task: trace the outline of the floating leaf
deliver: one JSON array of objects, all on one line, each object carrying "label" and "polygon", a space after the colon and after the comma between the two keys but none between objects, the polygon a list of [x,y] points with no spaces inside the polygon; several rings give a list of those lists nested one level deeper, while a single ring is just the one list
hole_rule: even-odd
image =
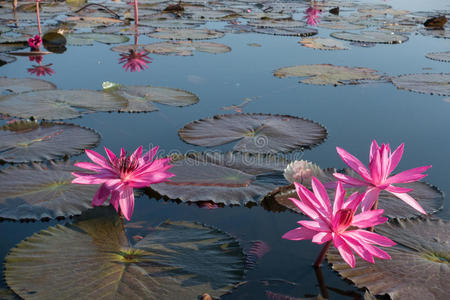
[{"label": "floating leaf", "polygon": [[51,162],[49,165],[43,164],[22,165],[1,170],[0,175],[0,218],[16,220],[54,218],[67,217],[80,214],[83,211],[91,207],[91,201],[98,188],[98,185],[80,185],[71,183],[75,177],[70,173],[82,170],[73,166],[73,162]]},{"label": "floating leaf", "polygon": [[272,28],[287,28],[300,27],[304,27],[307,25],[306,22],[295,20],[275,20],[271,19],[265,20],[267,19],[264,19],[260,20],[248,21],[247,25],[256,27],[265,28],[267,27]]},{"label": "floating leaf", "polygon": [[422,73],[420,74],[412,74],[396,76],[391,78],[394,85],[395,85],[400,89],[404,89],[420,93],[433,94],[444,96],[450,96],[450,73]]},{"label": "floating leaf", "polygon": [[242,152],[270,154],[268,153],[288,152],[306,147],[310,147],[319,144],[326,138],[327,132],[325,128],[319,124],[312,121],[297,117],[285,115],[257,114],[228,114],[226,115],[218,115],[211,118],[199,120],[188,124],[183,128],[179,130],[179,135],[185,142],[196,145],[208,147],[216,146],[226,144],[235,141],[240,141],[232,149]]},{"label": "floating leaf", "polygon": [[388,32],[376,31],[366,31],[361,33],[341,32],[334,32],[330,34],[332,37],[344,40],[358,42],[363,42],[391,44],[399,44],[404,42],[408,40],[408,37],[402,35],[394,34]]},{"label": "floating leaf", "polygon": [[72,124],[43,122],[39,123],[28,121],[19,121],[11,123],[0,128],[0,162],[18,163],[50,160],[65,157],[82,153],[87,148],[93,148],[100,142],[100,135],[91,129]]},{"label": "floating leaf", "polygon": [[165,39],[176,40],[195,40],[214,39],[223,37],[224,33],[219,31],[207,29],[208,28],[196,29],[191,29],[187,28],[185,29],[163,28],[158,28],[152,33],[147,34],[153,38]]},{"label": "floating leaf", "polygon": [[257,33],[275,35],[288,36],[295,36],[299,37],[312,36],[317,34],[318,32],[316,29],[303,27],[281,28],[265,27],[263,28],[256,28],[252,30],[252,31]]},{"label": "floating leaf", "polygon": [[163,87],[141,86],[129,86],[117,85],[112,88],[107,89],[104,91],[124,98],[128,101],[128,105],[119,111],[126,112],[149,112],[159,110],[152,104],[157,103],[172,106],[176,106],[181,107],[196,104],[200,99],[194,94],[190,92],[178,89]]},{"label": "floating leaf", "polygon": [[[442,192],[436,188],[424,182],[413,182],[404,184],[396,184],[396,186],[414,189],[408,194],[418,201],[419,204],[423,207],[427,214],[431,214],[435,213],[441,209],[443,205],[444,199]],[[278,212],[283,211],[287,208],[298,213],[302,213],[288,198],[298,198],[293,184],[279,187],[265,196],[261,204],[268,210],[272,210]],[[390,218],[411,218],[421,216],[422,214],[398,198],[386,191],[381,191],[379,198],[378,208],[384,209],[384,215]],[[324,176],[318,179],[324,182],[330,182],[335,180],[332,174],[337,171],[333,168],[323,169]],[[348,194],[355,192],[365,193],[366,188],[346,188]],[[361,178],[356,173],[348,169],[344,169],[342,172],[352,177]],[[328,192],[331,201],[333,202],[335,189],[330,188]]]},{"label": "floating leaf", "polygon": [[74,45],[81,46],[92,45],[96,42],[107,44],[116,44],[125,43],[129,41],[129,37],[122,35],[109,34],[97,33],[75,33],[71,34],[67,34],[66,37],[68,45]]},{"label": "floating leaf", "polygon": [[190,28],[197,27],[201,25],[203,25],[206,23],[204,21],[196,20],[188,19],[190,20],[182,19],[163,19],[149,20],[140,18],[139,23],[140,25],[152,27],[163,28],[179,28],[177,29]]},{"label": "floating leaf", "polygon": [[428,58],[434,60],[446,62],[450,62],[450,51],[445,51],[447,52],[443,52],[427,53],[426,56]]},{"label": "floating leaf", "polygon": [[305,65],[286,67],[275,70],[274,76],[281,78],[286,77],[308,77],[299,81],[299,82],[310,84],[324,85],[331,84],[336,85],[353,84],[357,84],[362,80],[378,80],[382,77],[377,74],[377,71],[372,69],[359,67],[354,68],[343,66],[336,66],[329,64],[318,64],[314,65]]},{"label": "floating leaf", "polygon": [[152,53],[163,55],[168,55],[189,56],[193,55],[193,52],[196,51],[214,54],[226,53],[231,51],[231,48],[225,45],[217,43],[209,42],[187,41],[170,41],[168,42],[154,43],[143,46],[147,52]]},{"label": "floating leaf", "polygon": [[16,61],[16,57],[9,55],[5,55],[7,54],[0,53],[0,67],[6,64],[11,63]]},{"label": "floating leaf", "polygon": [[143,239],[131,247],[126,236],[122,223],[112,206],[92,210],[83,215],[72,224],[64,226],[59,225],[47,228],[23,241],[13,248],[6,259],[5,277],[8,285],[20,296],[27,299],[59,299],[64,298],[99,299],[195,299],[204,293],[218,297],[230,291],[234,284],[238,283],[245,274],[244,265],[245,257],[238,242],[229,235],[217,229],[201,224],[185,221],[166,221],[157,227]]},{"label": "floating leaf", "polygon": [[317,38],[304,38],[298,43],[300,43],[304,46],[310,48],[324,50],[345,50],[350,49],[344,45],[346,44],[334,39],[315,37]]},{"label": "floating leaf", "polygon": [[424,29],[420,31],[423,35],[428,36],[432,36],[438,38],[450,38],[450,30],[438,29]]},{"label": "floating leaf", "polygon": [[380,29],[394,32],[398,32],[409,33],[413,32],[417,30],[417,25],[415,24],[386,24],[388,25],[383,25]]},{"label": "floating leaf", "polygon": [[166,196],[171,199],[179,199],[185,202],[211,201],[215,203],[221,203],[227,205],[246,205],[252,203],[257,203],[264,195],[275,187],[272,182],[282,179],[281,173],[288,162],[269,156],[253,155],[255,156],[229,153],[225,154],[217,153],[192,153],[186,156],[178,157],[173,160],[174,167],[169,170],[176,175],[170,181],[158,184],[154,184],[150,187],[160,194]]},{"label": "floating leaf", "polygon": [[10,95],[0,98],[0,113],[21,118],[30,118],[51,120],[66,119],[80,117],[81,113],[77,108],[96,111],[115,111],[126,107],[128,102],[123,98],[113,95],[95,91],[85,90],[45,90],[40,91],[36,91]]},{"label": "floating leaf", "polygon": [[333,22],[330,21],[326,22],[322,22],[316,25],[319,27],[336,30],[358,30],[367,28],[367,26],[366,25],[358,24],[353,24],[343,21],[335,21]]},{"label": "floating leaf", "polygon": [[334,248],[328,251],[327,258],[333,268],[342,276],[354,282],[358,288],[367,287],[372,294],[388,294],[392,300],[407,299],[446,299],[448,295],[448,282],[450,282],[450,241],[449,237],[450,227],[450,222],[437,219],[427,219],[405,220],[396,220],[375,227],[376,232],[391,239],[396,242],[396,246],[382,249],[391,256],[391,260],[376,260],[375,265],[356,257],[356,268],[352,269],[345,263]]},{"label": "floating leaf", "polygon": [[19,93],[31,91],[42,90],[49,90],[56,89],[56,86],[51,82],[39,79],[29,78],[18,78],[0,77],[0,95],[4,95],[10,93]]}]

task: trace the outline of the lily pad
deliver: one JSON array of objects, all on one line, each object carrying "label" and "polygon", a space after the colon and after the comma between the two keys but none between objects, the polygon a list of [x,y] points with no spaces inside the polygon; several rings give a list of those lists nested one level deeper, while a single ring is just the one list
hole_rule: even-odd
[{"label": "lily pad", "polygon": [[334,32],[330,34],[332,37],[344,40],[356,42],[363,42],[391,44],[399,44],[407,41],[408,37],[402,35],[394,34],[388,32],[376,31],[366,31],[361,33],[341,32]]},{"label": "lily pad", "polygon": [[[404,184],[397,184],[397,186],[414,189],[408,194],[418,201],[418,202],[424,209],[430,215],[438,211],[442,208],[444,201],[443,193],[435,187],[423,182],[413,182]],[[272,209],[277,212],[288,209],[298,213],[302,213],[288,198],[298,198],[294,185],[292,185],[281,186],[266,195],[262,202],[263,206],[270,211]],[[378,208],[384,209],[384,216],[391,218],[411,218],[423,215],[416,210],[391,194],[385,191],[381,191],[379,198]],[[338,170],[329,167],[328,169],[323,169],[324,173],[323,177],[319,178],[323,182],[330,182],[335,180],[332,174]],[[363,193],[366,189],[364,188],[346,188],[347,194],[355,192]],[[348,169],[340,171],[350,176],[360,178],[356,173]],[[329,188],[328,193],[331,201],[333,202],[335,189]]]},{"label": "lily pad", "polygon": [[450,30],[440,29],[423,29],[420,31],[423,35],[428,36],[432,36],[438,38],[450,38]]},{"label": "lily pad", "polygon": [[331,84],[336,85],[353,84],[357,84],[362,80],[378,80],[382,77],[376,73],[378,72],[372,69],[359,67],[354,68],[343,66],[337,66],[329,64],[318,64],[314,65],[305,65],[286,67],[275,70],[274,76],[281,78],[288,77],[307,77],[304,79],[300,80],[300,82],[308,84],[324,85]]},{"label": "lily pad", "polygon": [[0,54],[0,67],[6,64],[11,63],[16,61],[16,57],[9,55],[1,53]]},{"label": "lily pad", "polygon": [[0,128],[0,162],[18,163],[43,161],[61,158],[82,153],[84,149],[96,147],[100,140],[100,135],[91,129],[72,124],[43,122],[39,123],[28,121],[20,121],[11,123]]},{"label": "lily pad", "polygon": [[265,28],[287,28],[300,27],[304,27],[307,25],[306,22],[295,20],[275,20],[271,19],[267,20],[263,19],[264,20],[260,20],[248,21],[247,25],[256,27]]},{"label": "lily pad", "polygon": [[144,25],[145,26],[161,28],[176,28],[180,29],[185,28],[192,28],[197,27],[201,25],[204,25],[206,23],[204,21],[188,19],[156,19],[148,20],[144,18],[140,18],[139,22],[140,26]]},{"label": "lily pad", "polygon": [[443,52],[427,53],[426,56],[428,58],[434,60],[445,62],[450,62],[450,51],[445,51],[447,52]]},{"label": "lily pad", "polygon": [[11,93],[19,93],[40,90],[51,90],[56,89],[56,86],[51,82],[39,79],[29,78],[18,78],[0,77],[0,95],[3,95]]},{"label": "lily pad", "polygon": [[9,254],[6,259],[5,277],[8,285],[20,296],[26,299],[59,299],[63,298],[98,299],[195,299],[205,293],[217,298],[228,292],[241,280],[245,273],[244,265],[245,256],[238,242],[228,234],[206,225],[185,221],[165,221],[132,247],[128,241],[123,225],[113,208],[107,207],[91,210],[71,224],[64,226],[59,225],[48,228],[19,243]]},{"label": "lily pad", "polygon": [[79,109],[95,111],[117,111],[125,107],[128,103],[124,98],[109,94],[87,90],[43,90],[5,96],[0,98],[0,113],[11,116],[22,118],[30,118],[51,120],[66,119],[79,117],[83,114]]},{"label": "lily pad", "polygon": [[442,96],[450,96],[450,73],[422,73],[420,74],[412,74],[396,76],[391,78],[394,85],[398,88],[416,92],[420,93],[441,95]]},{"label": "lily pad", "polygon": [[450,222],[437,219],[430,219],[402,220],[396,220],[389,223],[376,226],[376,232],[391,239],[397,243],[395,247],[382,248],[391,256],[392,260],[376,260],[375,265],[356,257],[356,268],[352,269],[341,258],[337,250],[333,248],[328,251],[327,258],[332,267],[342,276],[352,281],[358,288],[367,287],[372,294],[388,294],[392,300],[407,299],[446,299],[448,295],[448,282],[450,282],[450,235]]},{"label": "lily pad", "polygon": [[122,35],[109,34],[97,33],[75,33],[66,35],[67,44],[72,45],[81,46],[92,45],[96,42],[107,44],[116,44],[125,43],[129,41],[129,37]]},{"label": "lily pad", "polygon": [[226,53],[231,51],[231,48],[225,45],[217,43],[209,42],[187,41],[167,41],[169,42],[154,43],[143,46],[147,52],[152,53],[163,55],[189,56],[193,55],[193,52],[196,51],[214,54]]},{"label": "lily pad", "polygon": [[98,188],[98,185],[79,185],[70,183],[75,177],[70,173],[82,170],[73,166],[73,162],[51,162],[49,165],[43,164],[22,165],[1,170],[0,175],[0,219],[9,219],[16,220],[31,219],[36,220],[50,218],[61,218],[81,214],[81,212],[90,208],[92,199]]},{"label": "lily pad", "polygon": [[321,28],[323,28],[337,30],[358,30],[367,28],[367,26],[359,24],[354,24],[343,21],[338,21],[330,22],[332,21],[328,21],[326,22],[322,22],[316,25]]},{"label": "lily pad", "polygon": [[142,86],[131,86],[115,85],[114,87],[106,89],[105,92],[113,94],[124,98],[128,101],[128,105],[119,111],[126,112],[149,112],[158,110],[159,109],[152,104],[157,103],[172,106],[181,107],[196,104],[200,99],[194,94],[190,92],[178,89],[164,87]]},{"label": "lily pad", "polygon": [[304,46],[310,48],[324,50],[348,50],[349,48],[343,43],[337,40],[333,39],[316,37],[317,38],[306,38],[302,39],[299,43],[300,43]]},{"label": "lily pad", "polygon": [[173,159],[174,167],[171,168],[171,173],[176,174],[170,181],[152,185],[151,188],[160,194],[172,199],[178,199],[184,202],[188,202],[211,201],[217,204],[234,205],[246,205],[258,203],[265,194],[276,187],[275,183],[279,180],[283,180],[282,171],[288,162],[271,156],[251,155],[232,153],[223,154],[217,153],[190,153],[189,155],[177,157]]},{"label": "lily pad", "polygon": [[233,149],[241,152],[266,154],[273,153],[283,153],[308,147],[314,146],[323,142],[327,135],[326,129],[321,125],[309,120],[297,117],[285,115],[257,114],[240,114],[235,114],[217,115],[212,118],[199,120],[188,124],[183,128],[179,130],[179,135],[185,142],[196,145],[210,147],[226,144],[235,141],[239,141]]},{"label": "lily pad", "polygon": [[303,27],[281,28],[268,27],[260,28],[256,27],[252,31],[257,33],[274,35],[289,36],[296,36],[300,37],[311,36],[315,35],[319,32],[316,29]]},{"label": "lily pad", "polygon": [[198,29],[192,29],[188,28],[184,29],[164,28],[158,28],[152,33],[147,34],[153,38],[165,39],[174,40],[195,40],[214,39],[223,37],[225,33],[215,30],[211,30],[206,28]]}]

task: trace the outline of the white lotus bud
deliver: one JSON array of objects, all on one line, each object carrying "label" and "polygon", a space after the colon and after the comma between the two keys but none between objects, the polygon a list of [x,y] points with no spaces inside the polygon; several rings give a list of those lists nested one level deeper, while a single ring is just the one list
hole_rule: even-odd
[{"label": "white lotus bud", "polygon": [[288,165],[284,171],[284,178],[291,183],[297,182],[305,186],[310,187],[311,185],[311,180],[312,176],[319,178],[324,177],[325,175],[321,168],[317,165],[311,162],[304,160],[301,160],[292,162]]}]

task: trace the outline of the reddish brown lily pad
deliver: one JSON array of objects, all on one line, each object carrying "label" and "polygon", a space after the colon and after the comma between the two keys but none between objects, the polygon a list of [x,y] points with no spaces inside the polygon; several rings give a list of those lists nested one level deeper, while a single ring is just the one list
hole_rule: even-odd
[{"label": "reddish brown lily pad", "polygon": [[231,51],[231,48],[225,45],[217,43],[211,42],[187,41],[169,41],[165,42],[155,43],[144,45],[144,48],[147,52],[156,54],[165,55],[188,56],[192,56],[194,51],[215,54],[226,53]]},{"label": "reddish brown lily pad", "polygon": [[185,142],[196,145],[210,147],[226,144],[235,141],[239,141],[232,149],[242,152],[267,154],[272,153],[287,152],[317,145],[324,141],[327,135],[326,129],[321,125],[309,120],[297,117],[285,115],[255,114],[230,114],[226,115],[218,115],[211,118],[199,120],[188,124],[183,128],[179,130],[179,135]]},{"label": "reddish brown lily pad", "polygon": [[444,96],[450,96],[450,73],[422,73],[420,74],[413,74],[403,75],[392,77],[392,82],[400,89],[404,89],[420,93],[433,94]]},{"label": "reddish brown lily pad", "polygon": [[42,90],[49,90],[56,89],[56,86],[51,82],[39,79],[29,78],[18,78],[0,77],[0,95],[3,95],[7,93],[19,93],[31,91]]},{"label": "reddish brown lily pad", "polygon": [[185,29],[163,28],[158,28],[152,33],[147,34],[151,37],[160,39],[179,40],[195,40],[214,39],[223,37],[225,33],[215,30],[211,30],[206,28],[198,29],[188,29],[190,28]]},{"label": "reddish brown lily pad", "polygon": [[376,259],[375,264],[364,261],[360,257],[356,257],[356,268],[350,268],[342,259],[336,249],[329,249],[327,256],[328,262],[332,264],[333,269],[345,278],[351,280],[359,288],[366,287],[374,295],[388,294],[392,300],[407,299],[426,299],[435,300],[447,298],[449,291],[448,282],[450,282],[450,222],[437,219],[429,219],[403,220],[396,220],[375,227],[376,232],[391,239],[396,242],[396,246],[382,249],[391,256],[392,260],[382,260]]}]

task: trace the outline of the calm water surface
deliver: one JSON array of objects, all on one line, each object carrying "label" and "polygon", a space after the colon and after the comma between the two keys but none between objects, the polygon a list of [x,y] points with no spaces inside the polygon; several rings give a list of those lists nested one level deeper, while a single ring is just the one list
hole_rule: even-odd
[{"label": "calm water surface", "polygon": [[[199,96],[201,102],[192,106],[181,108],[161,106],[158,112],[138,114],[98,113],[83,116],[70,122],[93,128],[102,134],[101,144],[95,149],[101,153],[104,145],[116,151],[122,146],[130,151],[141,145],[147,148],[157,144],[164,153],[172,152],[201,151],[206,148],[189,145],[179,139],[177,131],[187,123],[197,119],[230,112],[220,107],[240,104],[245,97],[254,99],[244,107],[243,112],[286,114],[304,117],[322,123],[328,130],[328,139],[317,147],[295,155],[295,159],[306,159],[325,167],[344,167],[334,148],[339,145],[367,163],[369,146],[372,139],[395,146],[405,142],[405,154],[397,170],[403,170],[432,163],[426,181],[437,186],[448,196],[450,189],[450,101],[440,96],[420,94],[398,89],[390,83],[377,83],[332,87],[300,84],[297,78],[278,79],[271,74],[277,68],[294,65],[328,63],[338,65],[372,68],[389,75],[429,72],[450,72],[450,64],[426,59],[425,53],[450,50],[450,41],[411,33],[407,42],[399,45],[379,45],[369,48],[353,47],[346,51],[322,51],[305,48],[298,44],[300,38],[253,34],[228,34],[213,41],[231,46],[232,52],[216,55],[197,53],[189,57],[151,55],[153,62],[147,70],[136,73],[125,72],[118,63],[120,54],[110,51],[111,46],[97,43],[90,47],[69,47],[65,53],[49,55],[44,58],[45,63],[53,63],[55,75],[45,78],[61,89],[101,89],[102,81],[110,81],[126,85],[145,85],[164,86],[188,90]],[[145,220],[154,227],[166,219],[196,221],[215,226],[237,237],[243,244],[253,240],[262,240],[272,248],[247,275],[248,282],[223,299],[264,299],[267,288],[261,281],[272,279],[269,290],[297,297],[313,296],[319,293],[318,283],[311,265],[321,247],[308,241],[294,242],[281,239],[281,235],[297,226],[295,222],[304,217],[289,212],[279,213],[269,212],[258,206],[251,208],[237,207],[206,210],[196,206],[152,199],[145,195],[136,199],[133,221]],[[51,225],[66,221],[41,223],[0,222],[0,257],[4,258],[12,247],[25,238]],[[343,280],[327,265],[322,268],[331,299],[351,299],[361,292]],[[443,0],[427,1],[394,1],[372,1],[372,3],[387,3],[396,8],[414,10],[448,10],[450,2]],[[17,62],[0,67],[0,76],[29,77],[26,70],[31,64],[27,58],[18,58]],[[449,206],[444,203],[444,209],[436,215],[447,220],[450,215]],[[328,37],[331,31],[319,28],[319,36]],[[141,36],[140,43],[161,41]],[[208,28],[221,28],[225,23],[208,24]],[[216,148],[224,151],[232,149],[232,144]],[[87,160],[86,156],[77,156],[72,160]],[[258,43],[262,47],[250,47],[247,43]],[[0,281],[0,288],[5,286],[4,281]]]}]

